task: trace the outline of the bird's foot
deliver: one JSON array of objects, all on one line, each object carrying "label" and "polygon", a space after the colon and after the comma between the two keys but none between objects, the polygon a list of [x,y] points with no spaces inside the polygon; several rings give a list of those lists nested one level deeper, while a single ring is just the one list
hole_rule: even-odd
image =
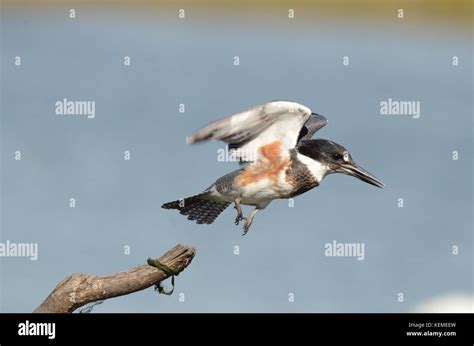
[{"label": "bird's foot", "polygon": [[234,206],[234,210],[235,208],[237,212],[237,215],[235,219],[235,225],[239,225],[240,221],[245,220],[247,219],[243,216],[242,210],[238,201],[237,200]]},{"label": "bird's foot", "polygon": [[245,220],[246,220],[246,216],[245,218],[242,214],[238,215],[237,215],[235,219],[235,225],[239,225],[240,221]]},{"label": "bird's foot", "polygon": [[248,232],[252,223],[252,221],[248,219],[246,219],[246,221],[244,225],[243,230],[244,231],[242,235],[243,236],[245,236]]}]

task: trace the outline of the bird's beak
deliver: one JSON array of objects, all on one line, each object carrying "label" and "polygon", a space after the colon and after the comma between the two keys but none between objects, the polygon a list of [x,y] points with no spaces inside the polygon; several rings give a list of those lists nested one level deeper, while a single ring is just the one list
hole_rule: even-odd
[{"label": "bird's beak", "polygon": [[385,184],[380,180],[370,173],[361,167],[359,166],[354,162],[350,163],[340,165],[342,167],[344,171],[343,173],[353,176],[367,183],[375,186],[381,188],[385,187]]}]

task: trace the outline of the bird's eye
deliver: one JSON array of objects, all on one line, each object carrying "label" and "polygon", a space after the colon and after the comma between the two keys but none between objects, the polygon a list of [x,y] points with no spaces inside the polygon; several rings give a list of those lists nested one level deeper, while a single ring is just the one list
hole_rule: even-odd
[{"label": "bird's eye", "polygon": [[342,159],[342,155],[341,155],[337,153],[336,153],[334,154],[333,155],[333,159],[337,161],[340,161]]}]

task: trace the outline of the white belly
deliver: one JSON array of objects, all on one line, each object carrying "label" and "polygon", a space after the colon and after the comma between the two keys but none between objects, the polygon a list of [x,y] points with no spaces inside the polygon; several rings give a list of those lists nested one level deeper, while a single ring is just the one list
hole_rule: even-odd
[{"label": "white belly", "polygon": [[274,199],[284,198],[287,195],[292,191],[292,187],[290,185],[285,179],[285,174],[283,170],[279,175],[278,180],[263,179],[257,182],[252,183],[247,185],[242,189],[241,194],[241,204],[256,205],[266,201],[270,201]]}]

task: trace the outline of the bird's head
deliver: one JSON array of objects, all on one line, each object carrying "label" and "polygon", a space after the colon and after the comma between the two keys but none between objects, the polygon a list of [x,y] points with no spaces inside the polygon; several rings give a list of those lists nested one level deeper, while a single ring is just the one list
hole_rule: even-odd
[{"label": "bird's head", "polygon": [[380,180],[370,173],[355,163],[347,149],[337,143],[323,139],[315,139],[311,140],[302,141],[298,148],[298,152],[316,161],[327,168],[326,174],[341,173],[353,176],[365,182],[378,187],[382,188],[386,185]]}]

